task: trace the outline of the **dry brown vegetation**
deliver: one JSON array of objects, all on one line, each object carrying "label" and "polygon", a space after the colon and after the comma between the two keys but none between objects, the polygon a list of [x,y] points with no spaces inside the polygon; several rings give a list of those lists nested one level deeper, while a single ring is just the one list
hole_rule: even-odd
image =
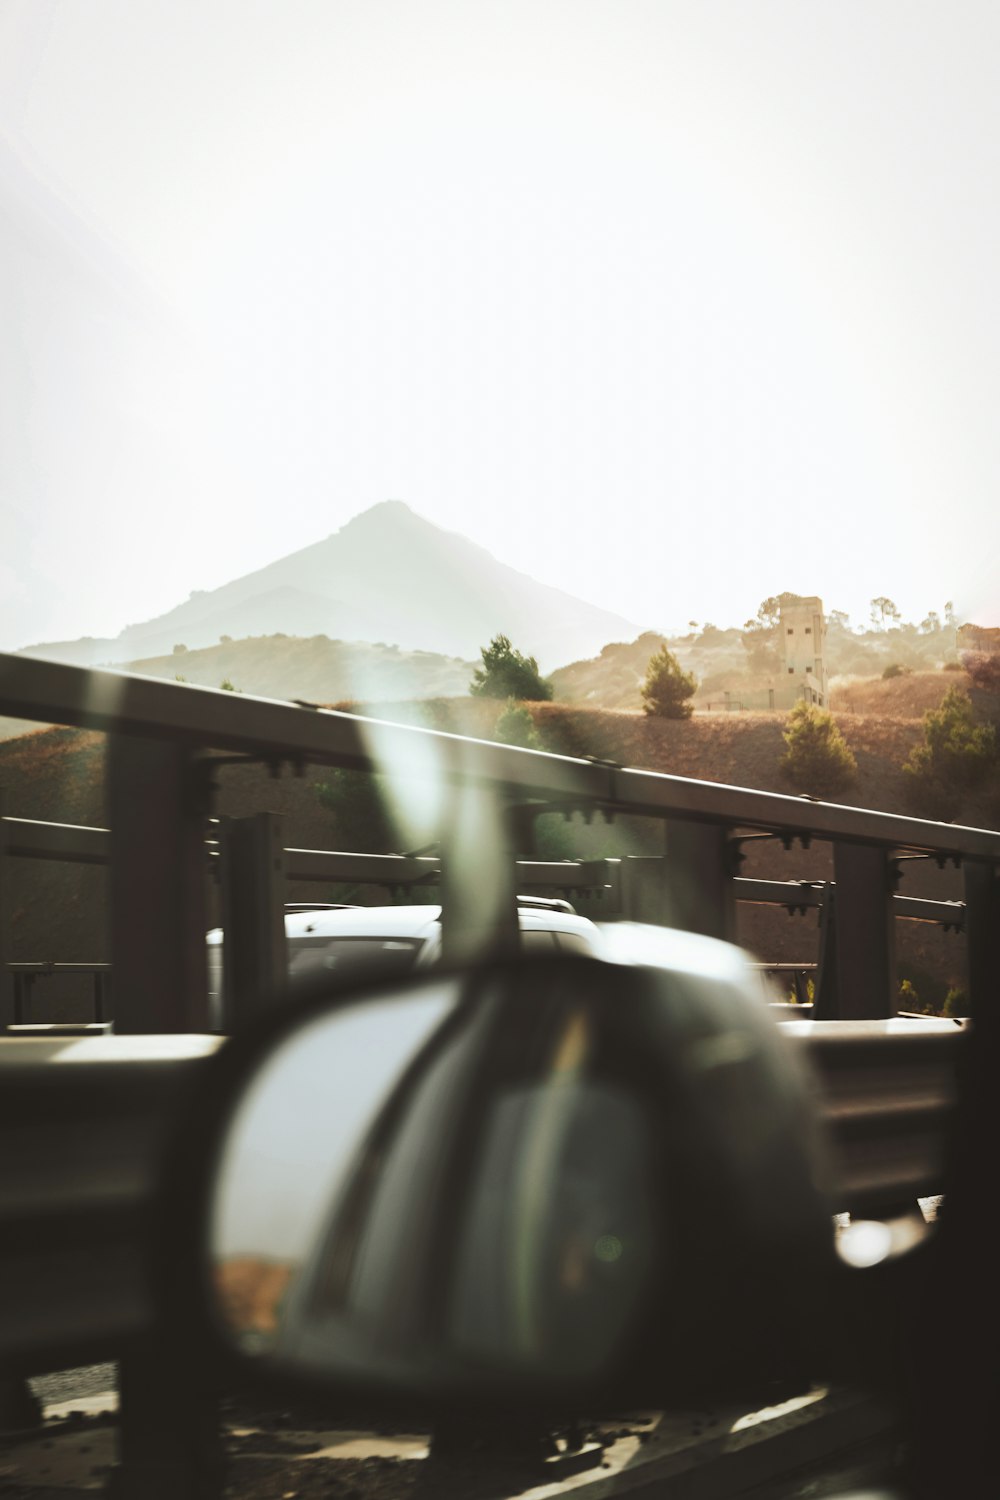
[{"label": "dry brown vegetation", "polygon": [[214,1281],[224,1317],[231,1327],[242,1332],[251,1331],[269,1334],[277,1330],[279,1309],[294,1269],[291,1263],[247,1255],[230,1257],[216,1264]]},{"label": "dry brown vegetation", "polygon": [[830,693],[830,707],[837,714],[870,715],[920,719],[926,711],[937,708],[949,688],[955,686],[967,692],[971,681],[965,671],[907,673],[888,679],[879,677],[834,679]]}]

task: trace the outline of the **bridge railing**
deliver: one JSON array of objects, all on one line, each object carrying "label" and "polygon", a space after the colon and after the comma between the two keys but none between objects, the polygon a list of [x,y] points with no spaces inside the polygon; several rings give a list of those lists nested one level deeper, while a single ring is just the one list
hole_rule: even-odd
[{"label": "bridge railing", "polygon": [[[375,885],[395,891],[437,885],[441,878],[441,859],[426,855],[400,855],[282,847],[280,874],[285,881]],[[601,918],[612,921],[625,915],[622,891],[635,891],[628,857],[555,861],[516,859],[515,878],[519,891],[554,890],[565,895],[601,897]],[[0,857],[71,862],[107,867],[111,857],[111,835],[109,829],[11,817],[0,821]],[[111,1016],[109,963],[35,961],[6,964],[13,983],[13,1023],[18,1026],[41,1019],[30,1008],[36,982],[59,973],[91,978],[94,995],[94,1020],[102,1022]],[[732,884],[736,902],[785,908],[789,914],[822,911],[836,893],[832,882],[750,879],[736,875]],[[964,930],[965,902],[909,897],[895,892],[890,899],[894,919],[931,923],[960,934]],[[219,820],[209,820],[205,849],[207,864],[221,874]],[[775,977],[782,968],[794,973],[797,994],[803,987],[800,981],[808,968],[815,987],[821,982],[818,964],[764,965]],[[266,898],[287,907],[278,880]],[[259,960],[259,941],[243,966]],[[232,898],[223,904],[232,911]]]},{"label": "bridge railing", "polygon": [[[948,904],[966,936],[971,1005],[990,1000],[1000,962],[1000,833],[463,738],[457,735],[209,689],[0,655],[0,715],[101,730],[109,736],[106,772],[110,830],[30,831],[24,820],[7,819],[3,826],[7,852],[45,854],[58,858],[72,844],[76,858],[110,863],[111,949],[117,1029],[124,1031],[199,1031],[207,1026],[205,841],[218,772],[227,763],[261,761],[276,770],[320,764],[381,773],[403,796],[437,797],[441,824],[441,886],[444,943],[457,956],[516,932],[514,838],[526,821],[551,810],[656,819],[664,828],[663,855],[627,860],[620,868],[621,913],[732,939],[738,899],[766,900],[797,907],[821,901],[824,918],[820,1014],[861,1019],[891,1016],[896,1010],[894,927],[901,856],[961,867],[965,902]],[[288,872],[330,880],[338,856],[312,851],[284,851],[279,822],[262,815],[221,825],[220,856],[232,873],[226,938],[252,932],[256,975],[262,988],[281,979],[281,902],[274,898]],[[833,887],[755,881],[741,889],[738,873],[743,839],[764,834],[788,846],[825,841],[833,850]],[[932,904],[904,897],[910,915],[926,920],[944,920]]]}]

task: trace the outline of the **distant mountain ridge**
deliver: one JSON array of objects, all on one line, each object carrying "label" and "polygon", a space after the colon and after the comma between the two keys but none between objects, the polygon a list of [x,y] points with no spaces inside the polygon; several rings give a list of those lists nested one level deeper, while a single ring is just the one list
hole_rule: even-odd
[{"label": "distant mountain ridge", "polygon": [[476,664],[430,652],[405,652],[393,646],[331,640],[322,635],[305,638],[282,633],[232,640],[155,658],[140,659],[126,664],[130,673],[170,680],[179,677],[190,684],[218,688],[226,680],[238,691],[269,698],[305,700],[324,706],[340,701],[360,699],[423,700],[465,695]]},{"label": "distant mountain ridge", "polygon": [[326,538],[217,588],[193,593],[184,603],[154,619],[127,627],[116,637],[39,644],[24,648],[23,654],[89,665],[112,665],[169,654],[178,643],[194,649],[217,644],[223,634],[238,638],[278,633],[380,643],[472,660],[497,632],[509,635],[518,649],[537,658],[543,670],[596,653],[609,641],[634,638],[640,628],[624,618],[549,586],[493,558],[487,550],[420,517],[401,501],[384,501],[363,512]]}]

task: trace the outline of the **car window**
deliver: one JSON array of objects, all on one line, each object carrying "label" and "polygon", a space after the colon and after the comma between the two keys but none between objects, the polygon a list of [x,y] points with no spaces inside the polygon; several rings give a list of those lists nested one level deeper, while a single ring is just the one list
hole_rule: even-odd
[{"label": "car window", "polygon": [[593,946],[583,935],[575,932],[560,932],[554,935],[556,944],[560,951],[589,956],[593,955]]},{"label": "car window", "polygon": [[289,974],[300,976],[320,971],[350,972],[355,969],[377,966],[383,972],[405,972],[414,966],[423,940],[377,937],[330,937],[314,936],[292,939],[289,943]]}]

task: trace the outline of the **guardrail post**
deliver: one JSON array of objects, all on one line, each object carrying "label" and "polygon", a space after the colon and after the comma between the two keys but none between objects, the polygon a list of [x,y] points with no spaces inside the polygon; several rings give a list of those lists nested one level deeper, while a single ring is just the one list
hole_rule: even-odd
[{"label": "guardrail post", "polygon": [[671,919],[673,912],[666,860],[665,856],[627,856],[622,860],[618,879],[620,912],[624,920],[673,926]]},{"label": "guardrail post", "polygon": [[490,788],[461,782],[453,788],[449,806],[448,825],[441,842],[442,955],[446,963],[463,963],[517,951],[520,941],[517,907],[516,875],[511,820]]},{"label": "guardrail post", "polygon": [[665,828],[666,864],[673,918],[671,925],[693,932],[731,942],[736,939],[736,914],[731,850],[729,844],[730,830],[720,825],[668,819]]},{"label": "guardrail post", "polygon": [[836,976],[836,1016],[840,1019],[880,1019],[895,1015],[897,1007],[894,921],[892,903],[897,875],[890,855],[884,848],[836,842],[833,847],[836,891],[834,933]]},{"label": "guardrail post", "polygon": [[1000,983],[1000,875],[994,865],[967,859],[964,863],[965,925],[967,948],[967,966],[970,1013],[981,1019],[990,1007],[996,1010]]},{"label": "guardrail post", "polygon": [[12,957],[11,941],[9,892],[8,888],[7,829],[4,820],[4,789],[0,787],[0,1029],[10,1025],[14,1018],[13,976],[7,967]]},{"label": "guardrail post", "polygon": [[828,881],[824,883],[819,925],[819,949],[818,964],[814,988],[814,1006],[812,1020],[837,1020],[839,1013],[839,990],[837,970],[837,940],[836,888],[832,882]]},{"label": "guardrail post", "polygon": [[214,1500],[223,1493],[224,1459],[216,1395],[200,1386],[201,1372],[191,1364],[191,1351],[158,1346],[122,1356],[119,1368],[120,1419],[118,1465],[113,1469],[108,1492],[113,1500]]},{"label": "guardrail post", "polygon": [[280,998],[287,985],[287,948],[284,922],[285,856],[281,817],[271,812],[236,818],[223,818],[219,824],[220,875],[222,886],[222,923],[224,936],[222,1030],[233,1033]]},{"label": "guardrail post", "polygon": [[122,735],[108,736],[108,798],[111,827],[111,944],[115,1031],[133,1033],[197,1032],[209,1030],[206,949],[206,862],[204,844],[207,795],[195,754],[175,744]]},{"label": "guardrail post", "polygon": [[735,940],[735,900],[727,829],[713,825],[669,820],[665,828],[665,856],[628,856],[620,863],[621,914],[625,919],[664,925],[731,941]]}]

